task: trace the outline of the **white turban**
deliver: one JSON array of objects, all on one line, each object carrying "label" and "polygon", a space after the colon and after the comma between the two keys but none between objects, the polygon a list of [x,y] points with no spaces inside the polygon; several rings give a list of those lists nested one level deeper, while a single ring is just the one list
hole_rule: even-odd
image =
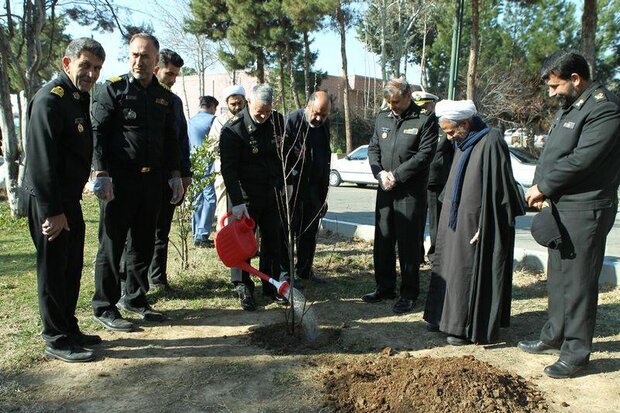
[{"label": "white turban", "polygon": [[231,85],[227,87],[223,90],[223,95],[225,102],[230,96],[235,95],[240,95],[245,96],[245,89],[240,85]]},{"label": "white turban", "polygon": [[435,111],[437,118],[446,118],[453,121],[459,121],[471,118],[478,113],[473,100],[462,100],[458,101],[448,100],[442,100],[436,104]]}]

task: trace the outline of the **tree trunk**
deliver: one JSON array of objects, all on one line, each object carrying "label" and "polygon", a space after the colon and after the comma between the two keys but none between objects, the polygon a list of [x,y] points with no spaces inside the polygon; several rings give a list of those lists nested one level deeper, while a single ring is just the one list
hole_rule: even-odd
[{"label": "tree trunk", "polygon": [[388,79],[387,70],[387,61],[386,38],[386,26],[387,22],[385,1],[383,1],[381,7],[380,15],[381,33],[381,52],[380,61],[382,77],[383,87],[387,82],[387,77]]},{"label": "tree trunk", "polygon": [[[2,133],[2,150],[6,164],[6,175],[5,179],[8,199],[11,214],[13,218],[23,216],[19,195],[19,179],[20,159],[18,134],[16,133],[10,97],[10,87],[8,75],[6,70],[0,70],[0,101],[5,103],[0,106],[0,129]],[[6,59],[4,55],[0,55],[0,63],[4,69],[6,66]]]},{"label": "tree trunk", "polygon": [[472,12],[471,37],[468,71],[467,76],[467,99],[474,100],[476,93],[476,85],[477,67],[479,48],[479,0],[471,0]]},{"label": "tree trunk", "polygon": [[258,80],[261,84],[265,83],[265,59],[264,52],[262,48],[258,48],[257,51],[257,76]]},{"label": "tree trunk", "polygon": [[303,31],[304,53],[304,75],[305,97],[305,101],[307,102],[309,98],[313,91],[314,87],[310,83],[310,43],[308,33],[307,31]]},{"label": "tree trunk", "polygon": [[592,78],[595,78],[595,68],[596,48],[595,39],[597,23],[597,0],[584,0],[584,5],[582,17],[581,49],[582,53],[590,65]]},{"label": "tree trunk", "polygon": [[349,103],[349,90],[347,65],[346,42],[346,30],[345,17],[342,8],[342,1],[338,0],[337,19],[340,38],[340,46],[342,62],[343,97],[344,103],[345,131],[346,152],[348,153],[352,151],[352,142],[351,119]]},{"label": "tree trunk", "polygon": [[302,106],[300,101],[295,78],[295,71],[290,44],[288,41],[286,44],[286,51],[287,63],[289,71],[290,81],[290,89],[292,93],[295,105],[295,109],[301,108]]},{"label": "tree trunk", "polygon": [[426,45],[428,30],[428,19],[425,14],[424,19],[423,35],[422,44],[422,49],[420,63],[420,84],[425,91],[428,86],[426,78]]},{"label": "tree trunk", "polygon": [[285,76],[284,59],[282,55],[282,51],[279,51],[278,54],[279,76],[281,103],[282,107],[281,108],[282,113],[285,114],[287,113],[286,97]]}]

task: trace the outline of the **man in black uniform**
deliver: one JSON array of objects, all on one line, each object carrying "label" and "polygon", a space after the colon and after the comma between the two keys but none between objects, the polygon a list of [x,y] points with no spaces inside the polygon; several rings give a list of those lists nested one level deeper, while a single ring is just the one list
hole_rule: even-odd
[{"label": "man in black uniform", "polygon": [[[286,124],[286,139],[294,149],[287,158],[288,169],[294,170],[293,183],[290,204],[292,215],[293,238],[296,242],[297,261],[295,267],[295,275],[302,279],[317,283],[325,281],[315,274],[312,268],[316,247],[316,238],[321,217],[325,214],[327,207],[326,201],[328,191],[331,155],[330,142],[330,132],[328,116],[330,109],[330,102],[329,95],[323,91],[316,91],[310,97],[305,109],[299,109],[288,114]],[[282,253],[281,261],[282,271],[281,276],[287,277],[290,272],[290,264],[288,252],[289,241],[287,237],[282,244],[286,247]]]},{"label": "man in black uniform", "polygon": [[39,307],[43,326],[42,336],[47,344],[44,355],[69,362],[81,362],[94,360],[93,352],[83,347],[101,343],[100,336],[83,334],[79,329],[75,313],[79,292],[83,261],[85,226],[80,204],[83,189],[89,177],[93,147],[89,108],[90,98],[89,91],[98,79],[105,57],[104,48],[97,42],[86,37],[71,41],[62,60],[63,73],[39,90],[30,103],[28,109],[27,140],[27,160],[24,186],[31,236],[37,251],[37,274]]},{"label": "man in black uniform", "polygon": [[[94,164],[96,176],[94,191],[102,201],[101,209],[103,214],[101,235],[95,270],[95,293],[93,298],[94,320],[110,330],[119,331],[132,331],[133,324],[122,318],[116,307],[138,314],[146,321],[162,321],[163,315],[152,310],[147,302],[145,289],[141,287],[148,283],[148,269],[153,253],[155,228],[162,194],[162,174],[167,173],[171,174],[168,184],[172,190],[171,204],[179,202],[184,194],[179,169],[179,149],[174,113],[173,96],[168,87],[159,83],[153,72],[158,62],[159,44],[156,38],[146,33],[140,33],[133,36],[129,43],[131,73],[108,80],[97,95],[93,107],[93,125],[95,148]],[[120,260],[129,235],[131,247],[126,256],[126,277],[121,298],[121,283]]]},{"label": "man in black uniform", "polygon": [[[281,226],[277,203],[284,184],[281,162],[281,149],[284,133],[284,120],[281,114],[272,110],[273,90],[268,84],[254,86],[247,107],[226,123],[221,132],[220,141],[221,172],[232,204],[232,219],[240,219],[244,216],[254,219],[261,233],[260,258],[259,271],[276,278],[280,271],[279,255]],[[231,273],[233,282],[237,287],[242,308],[248,312],[256,309],[253,295],[254,284],[246,271],[241,274],[233,269]],[[279,300],[272,285],[263,281],[263,294],[269,298]]]},{"label": "man in black uniform", "polygon": [[527,204],[541,209],[545,200],[553,205],[562,240],[559,249],[548,248],[548,320],[542,329],[539,340],[519,342],[518,347],[526,352],[540,354],[560,354],[559,360],[543,369],[547,375],[554,378],[565,378],[573,376],[587,365],[590,355],[597,310],[598,280],[602,266],[607,235],[613,225],[617,209],[617,193],[620,177],[620,100],[599,83],[591,80],[589,67],[584,57],[573,52],[557,52],[544,62],[541,74],[549,89],[549,95],[558,99],[562,107],[555,116],[546,144],[537,166],[533,185],[526,193]]},{"label": "man in black uniform", "polygon": [[[167,272],[167,263],[169,235],[176,205],[169,202],[172,196],[171,187],[166,183],[171,177],[169,173],[163,173],[161,205],[155,235],[155,244],[153,258],[149,270],[149,287],[166,291],[171,291],[168,281]],[[183,101],[173,92],[172,99],[178,135],[177,135],[181,157],[180,162],[182,181],[184,192],[191,183],[190,147],[188,135],[187,122],[183,110]],[[161,49],[159,63],[155,70],[155,74],[160,83],[170,88],[174,85],[184,63],[183,59],[175,52],[169,49]]]},{"label": "man in black uniform", "polygon": [[419,293],[420,239],[423,235],[424,227],[423,219],[426,206],[426,191],[429,167],[434,155],[438,138],[438,122],[433,113],[422,113],[420,108],[412,100],[411,86],[403,78],[390,80],[384,90],[384,96],[389,108],[378,114],[373,135],[368,148],[368,155],[371,169],[379,184],[376,202],[374,247],[373,252],[377,288],[374,292],[364,295],[361,299],[368,303],[378,302],[386,298],[395,298],[396,271],[395,264],[396,257],[395,246],[397,242],[401,272],[400,298],[393,307],[394,313],[405,313],[411,311]]}]

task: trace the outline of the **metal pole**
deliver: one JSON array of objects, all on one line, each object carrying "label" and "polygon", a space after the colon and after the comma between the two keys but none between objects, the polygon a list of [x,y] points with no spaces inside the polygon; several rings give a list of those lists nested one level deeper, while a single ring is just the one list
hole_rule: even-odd
[{"label": "metal pole", "polygon": [[453,32],[451,56],[448,92],[448,99],[455,100],[456,92],[456,86],[458,78],[459,56],[460,42],[462,26],[464,4],[464,0],[456,0],[456,10],[453,28]]}]

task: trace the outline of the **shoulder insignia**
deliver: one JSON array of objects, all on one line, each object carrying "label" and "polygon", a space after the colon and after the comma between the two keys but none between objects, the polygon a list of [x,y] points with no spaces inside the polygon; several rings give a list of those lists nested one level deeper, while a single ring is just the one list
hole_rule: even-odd
[{"label": "shoulder insignia", "polygon": [[420,111],[421,114],[428,115],[429,113],[430,112],[426,109],[424,108],[423,107]]},{"label": "shoulder insignia", "polygon": [[604,93],[602,91],[600,92],[599,92],[594,95],[594,99],[598,102],[605,101],[607,101],[607,99]]},{"label": "shoulder insignia", "polygon": [[242,118],[238,115],[236,115],[234,116],[227,121],[232,124],[235,123],[241,119]]},{"label": "shoulder insignia", "polygon": [[119,76],[113,76],[108,79],[109,82],[114,83],[119,81],[123,79]]},{"label": "shoulder insignia", "polygon": [[170,92],[172,92],[169,86],[166,85],[162,83],[160,83],[160,86],[166,90]]},{"label": "shoulder insignia", "polygon": [[584,103],[585,101],[583,98],[581,99],[575,103],[574,104],[575,107],[579,109]]},{"label": "shoulder insignia", "polygon": [[64,95],[64,89],[60,86],[54,86],[50,91],[51,94],[54,94],[62,98]]}]

